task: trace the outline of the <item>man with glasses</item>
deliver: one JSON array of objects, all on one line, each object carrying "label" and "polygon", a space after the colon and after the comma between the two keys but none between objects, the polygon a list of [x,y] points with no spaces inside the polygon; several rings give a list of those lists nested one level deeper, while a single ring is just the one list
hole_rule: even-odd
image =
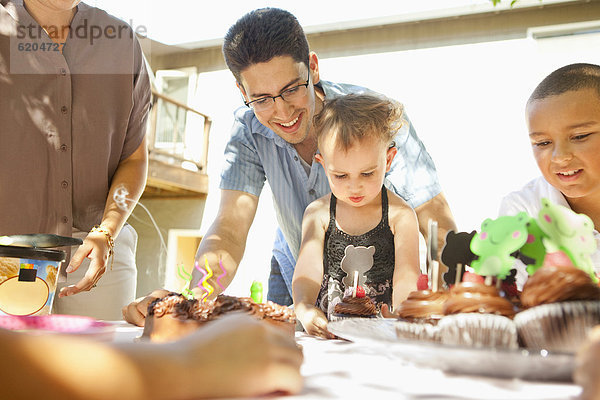
[{"label": "man with glasses", "polygon": [[[230,139],[225,151],[225,164],[221,177],[221,199],[218,214],[199,246],[197,258],[202,260],[206,257],[210,265],[217,265],[221,259],[228,275],[220,281],[231,282],[244,253],[247,236],[258,206],[259,196],[265,181],[269,182],[273,195],[279,227],[274,246],[268,292],[268,299],[284,305],[292,305],[291,282],[301,240],[301,226],[304,210],[309,203],[330,192],[326,176],[320,165],[312,160],[318,149],[311,118],[322,109],[323,102],[330,98],[351,93],[375,93],[363,87],[329,82],[320,79],[317,54],[310,52],[306,36],[296,18],[287,11],[273,8],[253,10],[241,18],[230,28],[224,40],[223,51],[226,62],[234,76],[246,106],[235,111],[235,121]],[[444,243],[446,232],[457,228],[438,181],[434,164],[408,120],[406,125],[397,133],[395,142],[398,148],[398,155],[386,180],[386,186],[404,198],[416,211],[421,232],[427,238],[428,219],[438,221],[440,243]],[[125,317],[131,322],[142,324],[145,308],[151,296],[124,309]],[[199,274],[194,276],[193,285],[201,278]],[[163,295],[165,291],[156,291],[153,296]]]}]

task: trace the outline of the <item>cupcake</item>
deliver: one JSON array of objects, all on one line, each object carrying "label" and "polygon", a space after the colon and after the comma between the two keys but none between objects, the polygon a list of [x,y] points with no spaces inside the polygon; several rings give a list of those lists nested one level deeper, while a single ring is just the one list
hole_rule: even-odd
[{"label": "cupcake", "polygon": [[600,300],[600,286],[592,281],[588,274],[584,271],[573,266],[561,266],[553,265],[551,266],[545,266],[537,270],[525,283],[521,296],[521,303],[524,308],[529,308],[545,304],[585,300]]},{"label": "cupcake", "polygon": [[600,287],[594,283],[588,273],[574,266],[558,266],[546,265],[537,270],[525,283],[521,296],[522,305],[527,309],[517,314],[515,321],[520,336],[526,347],[558,351],[574,352],[585,340],[590,331],[595,325],[600,324]]},{"label": "cupcake", "polygon": [[464,282],[457,285],[453,286],[449,293],[449,298],[444,302],[443,309],[444,315],[452,315],[462,313],[476,313],[484,315],[491,314],[512,318],[515,314],[514,308],[508,300],[500,296],[499,292],[495,287],[481,283],[471,282]]},{"label": "cupcake", "polygon": [[407,339],[439,341],[437,324],[443,315],[443,305],[448,297],[448,291],[417,290],[410,293],[407,299],[401,303],[398,311],[399,319],[396,323],[395,327],[398,338]]},{"label": "cupcake", "polygon": [[403,301],[400,305],[398,314],[401,319],[408,322],[427,323],[435,325],[444,314],[443,309],[444,302],[448,299],[449,295],[447,291],[418,290],[410,293],[407,299]]},{"label": "cupcake", "polygon": [[445,315],[438,324],[439,328],[440,341],[445,344],[481,347],[518,348],[516,327],[512,319],[515,311],[511,302],[501,296],[495,287],[473,282],[464,282],[453,287],[450,292],[449,298],[444,302],[443,310]]},{"label": "cupcake", "polygon": [[334,312],[330,316],[330,320],[333,321],[351,318],[375,318],[377,313],[377,308],[375,302],[370,297],[366,296],[364,288],[358,285],[355,295],[353,295],[354,290],[353,288],[349,288],[345,291],[344,296],[340,302],[335,305]]}]

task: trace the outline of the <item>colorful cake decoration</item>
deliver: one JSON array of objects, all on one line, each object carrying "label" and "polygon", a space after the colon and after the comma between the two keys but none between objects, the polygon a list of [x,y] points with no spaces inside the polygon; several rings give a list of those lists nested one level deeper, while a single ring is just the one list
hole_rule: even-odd
[{"label": "colorful cake decoration", "polygon": [[181,291],[182,295],[188,299],[190,299],[190,300],[194,298],[194,294],[193,293],[189,288],[190,283],[192,279],[192,274],[188,273],[185,269],[184,265],[180,264],[177,272],[179,277],[185,281],[184,285]]},{"label": "colorful cake decoration", "polygon": [[456,281],[461,282],[464,270],[459,270],[458,265],[465,266],[470,265],[477,256],[471,251],[470,244],[473,238],[477,232],[475,230],[469,233],[449,231],[446,236],[446,242],[441,254],[441,260],[448,268],[448,270],[443,276],[445,283],[449,286],[455,283]]},{"label": "colorful cake decoration", "polygon": [[361,246],[348,245],[345,249],[344,257],[341,262],[340,268],[347,274],[342,280],[342,282],[346,288],[351,287],[364,286],[366,279],[365,273],[371,269],[373,265],[373,256],[375,252],[375,247],[371,246],[367,247]]},{"label": "colorful cake decoration", "polygon": [[[495,219],[487,219],[482,223],[480,232],[474,231],[470,233],[449,231],[446,237],[446,243],[441,255],[442,261],[449,269],[444,276],[444,281],[449,285],[460,281],[457,270],[459,265],[471,267],[477,275],[489,277],[485,283],[491,283],[491,277],[498,277],[498,286],[502,280],[511,285],[514,281],[516,272],[513,267],[516,259],[520,259],[527,267],[527,271],[530,276],[543,265],[572,265],[588,273],[594,282],[599,282],[594,270],[591,256],[597,249],[597,243],[594,237],[594,226],[592,221],[587,215],[575,213],[570,208],[555,204],[545,197],[541,201],[541,208],[537,216],[533,217],[524,212],[511,216],[501,216]],[[473,274],[465,269],[462,280],[464,281],[466,274]]]},{"label": "colorful cake decoration", "polygon": [[217,278],[216,281],[217,285],[220,287],[221,291],[225,290],[220,281],[226,274],[226,270],[224,269],[221,256],[219,256],[219,266],[222,272]]},{"label": "colorful cake decoration", "polygon": [[254,280],[251,285],[250,290],[250,296],[255,303],[262,303],[263,297],[263,286],[261,282],[259,281]]},{"label": "colorful cake decoration", "polygon": [[598,282],[593,266],[591,256],[597,250],[597,244],[594,237],[594,226],[592,221],[586,214],[579,214],[566,207],[560,205],[556,205],[546,198],[541,199],[542,206],[538,215],[538,225],[546,236],[542,238],[543,243],[547,253],[562,252],[571,260],[574,266],[583,270],[588,273],[594,282]]},{"label": "colorful cake decoration", "polygon": [[530,217],[527,224],[528,236],[526,242],[519,250],[516,255],[524,264],[528,265],[527,270],[529,275],[533,274],[538,268],[542,266],[546,255],[546,250],[542,240],[546,236],[539,225],[536,218]]},{"label": "colorful cake decoration", "polygon": [[427,272],[429,288],[435,292],[438,288],[439,273],[438,250],[438,227],[437,222],[430,219],[428,221],[427,253]]},{"label": "colorful cake decoration", "polygon": [[472,262],[471,266],[477,274],[484,276],[496,276],[502,279],[509,275],[514,263],[515,259],[511,254],[518,250],[526,243],[528,235],[527,230],[528,215],[524,212],[521,212],[515,216],[501,216],[494,220],[490,219],[486,219],[481,226],[481,231],[474,236],[471,242],[471,250],[479,257]]},{"label": "colorful cake decoration", "polygon": [[417,280],[417,290],[427,290],[429,287],[429,283],[427,274],[420,274]]},{"label": "colorful cake decoration", "polygon": [[364,298],[366,295],[365,289],[361,286],[357,286],[355,291],[354,292],[354,297],[359,298]]},{"label": "colorful cake decoration", "polygon": [[209,265],[207,257],[205,255],[205,269],[201,268],[198,262],[195,263],[195,268],[203,274],[202,278],[200,280],[197,284],[197,287],[203,290],[204,292],[201,299],[203,302],[207,301],[209,296],[214,292],[214,288],[207,282],[213,275],[213,272]]}]

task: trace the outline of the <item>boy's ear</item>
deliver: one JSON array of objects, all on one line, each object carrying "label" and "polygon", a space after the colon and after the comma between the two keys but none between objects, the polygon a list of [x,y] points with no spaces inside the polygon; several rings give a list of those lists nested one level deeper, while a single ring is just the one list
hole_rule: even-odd
[{"label": "boy's ear", "polygon": [[391,170],[391,165],[393,160],[397,153],[398,149],[394,146],[395,147],[391,147],[387,150],[386,161],[386,172],[389,172],[390,168]]}]

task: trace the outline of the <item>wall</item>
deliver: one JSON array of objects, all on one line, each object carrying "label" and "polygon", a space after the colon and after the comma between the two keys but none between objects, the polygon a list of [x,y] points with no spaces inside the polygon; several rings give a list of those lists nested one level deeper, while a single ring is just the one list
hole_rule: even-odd
[{"label": "wall", "polygon": [[[138,204],[128,222],[138,231],[137,263],[138,275],[137,295],[142,296],[155,289],[163,287],[165,283],[165,269],[167,258],[167,250],[163,246],[159,235],[146,211]],[[205,199],[150,199],[142,197],[140,201],[151,213],[165,242],[165,246],[168,246],[169,229],[191,229],[199,231],[205,206]]]}]

